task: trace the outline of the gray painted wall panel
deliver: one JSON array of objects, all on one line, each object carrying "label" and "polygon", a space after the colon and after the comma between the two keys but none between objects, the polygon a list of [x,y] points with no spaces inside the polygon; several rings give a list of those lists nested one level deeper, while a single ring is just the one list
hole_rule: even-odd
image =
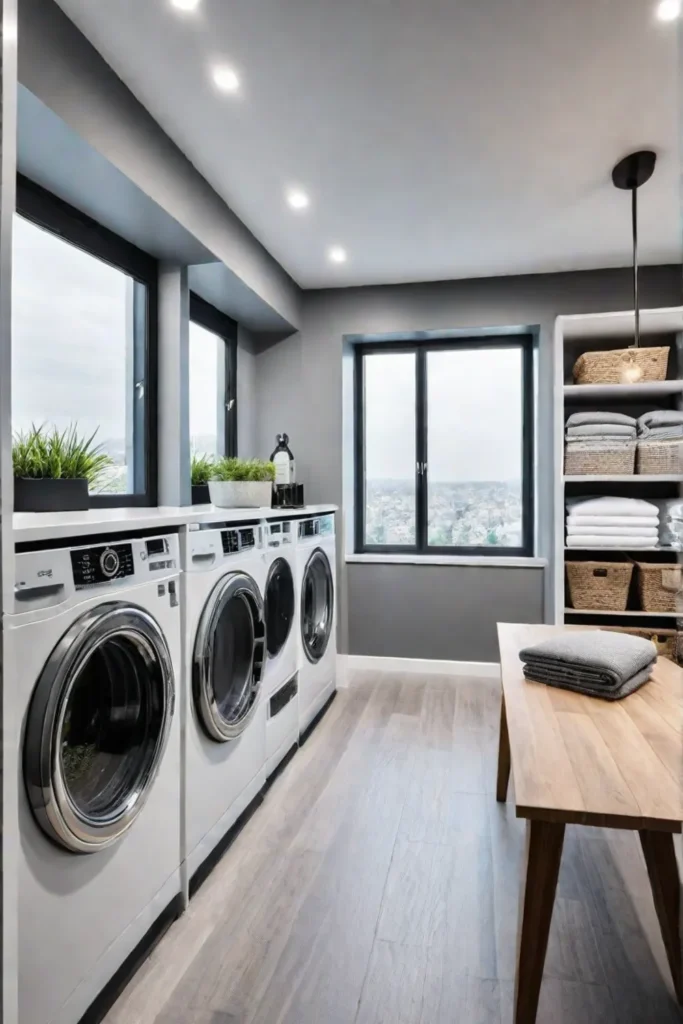
[{"label": "gray painted wall panel", "polygon": [[[304,293],[301,333],[268,348],[258,356],[258,389],[261,444],[281,429],[289,431],[300,478],[305,483],[307,500],[343,503],[342,414],[342,351],[344,335],[509,326],[537,327],[539,332],[537,421],[539,425],[536,461],[538,477],[538,554],[550,557],[552,550],[552,518],[553,454],[552,445],[553,331],[555,318],[561,314],[624,310],[632,306],[631,273],[628,269],[310,292]],[[499,579],[487,570],[480,583],[489,597],[481,606],[492,609],[479,625],[480,637],[472,635],[472,622],[445,624],[439,613],[439,594],[424,582],[434,578],[430,566],[348,566],[349,575],[365,584],[346,587],[347,566],[339,556],[340,650],[366,654],[378,599],[412,609],[417,621],[409,644],[402,633],[403,619],[381,618],[381,636],[374,630],[372,644],[391,655],[399,649],[417,658],[421,651],[461,650],[466,661],[476,656],[468,652],[488,649],[494,615],[512,621],[535,607],[533,597],[519,603],[515,592],[504,591],[510,602],[499,603]],[[682,301],[681,267],[644,267],[641,278],[642,306],[648,308],[679,305]],[[478,570],[450,567],[444,570],[451,594],[466,592]],[[538,586],[538,569],[519,570],[530,575],[520,592],[531,596]],[[550,618],[550,596],[545,596],[545,616]],[[381,580],[380,590],[372,581]]]},{"label": "gray painted wall panel", "polygon": [[538,622],[543,620],[543,569],[394,565],[349,564],[347,573],[349,634],[351,638],[351,653],[362,655],[467,661],[498,661],[496,630],[496,621]]}]

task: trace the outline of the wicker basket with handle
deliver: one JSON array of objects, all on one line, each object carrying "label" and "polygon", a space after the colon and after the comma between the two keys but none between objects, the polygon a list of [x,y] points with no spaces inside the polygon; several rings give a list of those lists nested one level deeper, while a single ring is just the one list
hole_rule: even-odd
[{"label": "wicker basket with handle", "polygon": [[573,370],[574,379],[576,384],[612,384],[663,381],[666,377],[670,349],[666,346],[660,347],[634,348],[588,352],[582,354],[575,363]]},{"label": "wicker basket with handle", "polygon": [[634,473],[636,454],[636,441],[611,445],[607,443],[601,444],[567,444],[565,452],[565,475],[629,475]]},{"label": "wicker basket with handle", "polygon": [[567,561],[566,565],[570,596],[573,608],[580,610],[614,611],[619,612],[625,610],[633,571],[633,564],[629,562]]},{"label": "wicker basket with handle", "polygon": [[665,657],[679,664],[683,653],[683,634],[674,629],[651,629],[639,627],[603,626],[605,630],[629,634],[649,640],[656,646],[658,656]]},{"label": "wicker basket with handle", "polygon": [[677,564],[647,563],[637,562],[638,574],[638,588],[642,609],[647,612],[675,612],[680,611],[683,617],[683,583],[682,566]]},{"label": "wicker basket with handle", "polygon": [[683,474],[683,441],[673,440],[671,441],[643,441],[638,443],[637,460],[637,473],[642,474],[654,475],[659,474]]}]

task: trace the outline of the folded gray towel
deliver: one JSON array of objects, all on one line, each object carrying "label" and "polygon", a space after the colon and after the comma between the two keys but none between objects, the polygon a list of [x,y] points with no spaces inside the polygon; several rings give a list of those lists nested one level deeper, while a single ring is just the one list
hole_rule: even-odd
[{"label": "folded gray towel", "polygon": [[655,410],[646,413],[638,418],[637,423],[639,428],[648,427],[646,428],[676,425],[683,425],[683,412],[678,410]]},{"label": "folded gray towel", "polygon": [[574,413],[568,417],[566,424],[567,427],[584,425],[589,424],[618,424],[635,427],[637,423],[636,419],[630,416],[616,412],[596,412],[591,411],[587,412]]},{"label": "folded gray towel", "polygon": [[667,427],[642,428],[639,437],[640,441],[657,441],[683,438],[683,425],[679,426],[674,425]]},{"label": "folded gray towel", "polygon": [[524,666],[524,676],[529,680],[549,685],[555,687],[610,701],[620,700],[636,691],[646,683],[650,678],[655,662],[653,661],[650,665],[616,688],[607,688],[603,686],[596,686],[589,683],[576,682],[569,676],[558,674],[550,674],[546,668],[538,670],[529,664]]},{"label": "folded gray towel", "polygon": [[656,648],[651,642],[632,635],[600,630],[562,633],[542,643],[520,651],[520,657],[523,662],[532,662],[537,666],[557,671],[565,670],[587,670],[586,677],[590,685],[601,685],[605,687],[622,685],[648,667],[656,657]]},{"label": "folded gray towel", "polygon": [[587,424],[567,427],[566,435],[568,438],[573,437],[613,437],[636,438],[637,434],[636,427],[623,424],[612,423],[608,424],[600,423]]}]

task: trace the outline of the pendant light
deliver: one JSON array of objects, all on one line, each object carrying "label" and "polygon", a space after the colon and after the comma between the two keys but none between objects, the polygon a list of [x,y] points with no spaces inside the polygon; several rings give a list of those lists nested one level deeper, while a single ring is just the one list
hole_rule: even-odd
[{"label": "pendant light", "polygon": [[637,203],[638,189],[650,179],[654,171],[656,160],[656,155],[653,151],[644,150],[634,152],[619,161],[612,170],[612,180],[615,187],[624,190],[631,191],[632,238],[633,242],[633,280],[635,327],[635,341],[631,348],[638,348],[640,343],[640,317],[638,283],[638,208]]}]

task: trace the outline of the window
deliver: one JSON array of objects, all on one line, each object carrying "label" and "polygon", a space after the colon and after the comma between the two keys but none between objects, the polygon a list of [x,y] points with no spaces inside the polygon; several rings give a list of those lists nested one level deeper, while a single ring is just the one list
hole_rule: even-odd
[{"label": "window", "polygon": [[55,425],[60,431],[75,423],[80,434],[94,435],[114,462],[91,497],[93,505],[154,505],[156,501],[156,337],[157,261],[36,185],[19,178],[13,244],[13,429],[22,431],[34,424]]},{"label": "window", "polygon": [[190,411],[190,449],[197,454],[214,456],[237,455],[236,362],[237,323],[192,293],[190,300],[189,367]]},{"label": "window", "polygon": [[533,338],[525,336],[466,341],[361,345],[356,348],[355,380],[356,430],[356,551],[365,552],[532,555],[533,547]]}]

